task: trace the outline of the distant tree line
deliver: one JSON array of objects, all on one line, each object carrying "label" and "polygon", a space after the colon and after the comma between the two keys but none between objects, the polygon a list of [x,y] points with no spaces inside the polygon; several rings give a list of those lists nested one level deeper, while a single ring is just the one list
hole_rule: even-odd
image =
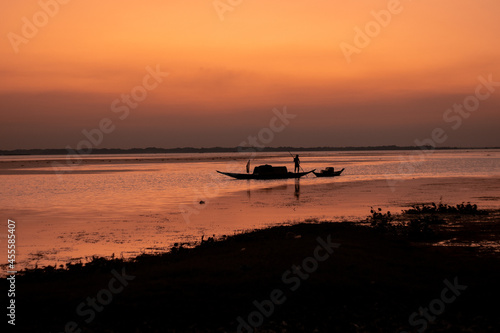
[{"label": "distant tree line", "polygon": [[[150,147],[146,148],[133,148],[129,149],[115,148],[97,148],[92,150],[91,155],[106,154],[154,154],[177,153],[210,153],[225,152],[229,153],[236,152],[252,152],[256,148],[250,147],[219,147],[197,148],[192,147],[172,148],[165,148]],[[359,146],[355,147],[351,146],[347,147],[271,147],[259,148],[259,152],[286,152],[290,151],[297,152],[326,151],[353,151],[376,150],[384,150],[388,151],[399,150],[416,150],[421,149],[430,150],[434,149],[439,150],[462,149],[500,149],[500,147],[476,147],[472,148],[454,147],[440,147],[434,148],[430,146],[404,146],[389,145],[385,146]],[[17,149],[13,150],[0,150],[0,155],[61,155],[68,154],[67,149]]]}]

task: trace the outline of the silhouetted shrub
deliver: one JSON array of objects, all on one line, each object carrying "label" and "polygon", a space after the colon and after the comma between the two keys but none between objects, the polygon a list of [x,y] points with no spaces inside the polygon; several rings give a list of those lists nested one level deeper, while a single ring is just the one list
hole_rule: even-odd
[{"label": "silhouetted shrub", "polygon": [[393,216],[392,216],[390,211],[387,211],[387,213],[382,213],[382,209],[380,207],[376,210],[374,210],[372,206],[370,212],[371,213],[371,217],[370,215],[367,220],[369,221],[371,226],[375,229],[383,232],[387,231],[390,226],[391,226],[389,222],[393,221]]},{"label": "silhouetted shrub", "polygon": [[476,204],[471,204],[469,201],[466,205],[464,202],[455,206],[448,205],[441,202],[437,205],[433,202],[430,204],[421,204],[413,205],[411,209],[405,210],[404,209],[403,213],[408,214],[434,214],[438,213],[443,214],[456,214],[479,215],[487,215],[488,213],[483,210],[479,210]]}]

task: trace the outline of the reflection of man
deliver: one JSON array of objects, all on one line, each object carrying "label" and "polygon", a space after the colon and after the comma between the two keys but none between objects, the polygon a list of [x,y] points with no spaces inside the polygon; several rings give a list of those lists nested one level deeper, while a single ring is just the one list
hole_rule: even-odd
[{"label": "reflection of man", "polygon": [[300,166],[299,154],[298,156],[297,154],[294,158],[294,162],[295,166],[294,171],[295,173],[299,172]]}]

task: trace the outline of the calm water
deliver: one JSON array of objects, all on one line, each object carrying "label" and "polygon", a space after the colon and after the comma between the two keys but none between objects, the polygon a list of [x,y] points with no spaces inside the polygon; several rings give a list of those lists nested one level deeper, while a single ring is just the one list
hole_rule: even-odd
[{"label": "calm water", "polygon": [[[89,160],[103,161],[107,163],[85,164],[65,167],[63,174],[55,174],[47,161],[58,159],[63,163],[64,156],[40,156],[0,157],[0,162],[21,161],[26,163],[19,174],[0,174],[0,200],[3,220],[16,219],[20,265],[28,266],[59,263],[71,260],[82,260],[91,255],[105,255],[128,256],[143,252],[162,251],[169,248],[173,242],[196,240],[201,234],[226,233],[253,227],[247,223],[243,225],[237,221],[222,226],[202,223],[191,224],[186,222],[183,213],[190,207],[198,207],[200,199],[210,203],[220,197],[243,191],[248,192],[294,184],[294,180],[260,181],[237,181],[218,174],[214,170],[245,172],[246,159],[239,154],[210,154],[103,155],[83,157]],[[333,165],[336,169],[346,168],[342,177],[331,179],[320,179],[310,175],[300,180],[300,186],[331,183],[342,184],[378,179],[387,179],[445,177],[462,177],[466,178],[500,176],[500,150],[475,150],[471,151],[440,151],[427,154],[422,160],[422,154],[415,152],[314,152],[301,154],[302,166],[305,170],[318,169]],[[260,153],[258,161],[254,159],[252,167],[261,164],[285,165],[290,169],[294,168],[289,153]],[[314,206],[313,200],[300,202],[304,206]],[[6,238],[6,225],[1,233],[2,244]],[[161,163],[143,163],[153,160],[161,159]]]}]

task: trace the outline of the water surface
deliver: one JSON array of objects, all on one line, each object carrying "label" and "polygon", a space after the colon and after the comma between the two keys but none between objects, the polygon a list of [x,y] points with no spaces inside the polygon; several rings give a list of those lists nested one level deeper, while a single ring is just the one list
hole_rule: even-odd
[{"label": "water surface", "polygon": [[[2,239],[6,239],[6,225],[7,217],[17,222],[18,258],[20,266],[28,266],[64,263],[69,260],[86,260],[93,255],[127,257],[144,252],[166,251],[173,243],[199,240],[201,235],[226,234],[252,228],[310,217],[333,218],[341,216],[352,218],[367,216],[367,207],[377,201],[393,207],[401,205],[401,201],[385,199],[392,192],[378,192],[377,188],[389,187],[393,193],[401,190],[402,201],[411,202],[433,191],[435,201],[439,187],[439,182],[414,193],[402,190],[406,181],[422,179],[454,179],[443,187],[442,196],[466,188],[461,178],[477,190],[474,179],[500,178],[500,150],[452,150],[427,153],[416,151],[309,152],[300,154],[303,170],[320,169],[330,166],[346,169],[341,177],[321,179],[310,175],[300,180],[245,181],[232,179],[216,173],[214,170],[244,172],[248,156],[233,153],[187,154],[102,155],[82,156],[83,162],[61,156],[0,156],[0,199],[5,226]],[[252,160],[252,167],[261,164],[283,165],[293,169],[292,158],[288,153],[259,153],[257,158]],[[485,188],[485,196],[475,195],[476,202],[490,208],[499,207],[498,188]],[[55,160],[59,165],[56,170],[51,166]]]}]

